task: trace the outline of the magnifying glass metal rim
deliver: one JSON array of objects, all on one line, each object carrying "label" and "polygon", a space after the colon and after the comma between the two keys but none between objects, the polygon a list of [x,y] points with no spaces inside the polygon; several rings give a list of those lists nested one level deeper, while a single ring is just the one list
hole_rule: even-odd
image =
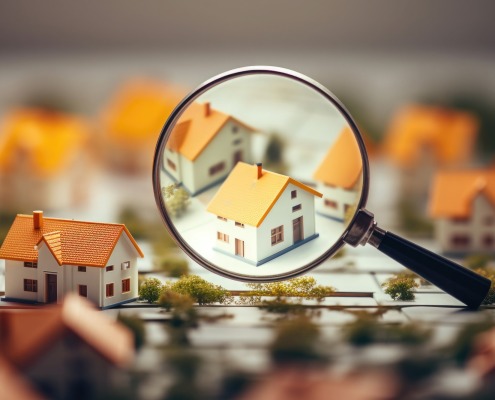
[{"label": "magnifying glass metal rim", "polygon": [[[332,92],[314,80],[300,73],[284,68],[268,66],[251,66],[231,70],[218,75],[208,80],[199,86],[184,98],[173,111],[164,125],[157,142],[153,164],[153,189],[156,203],[160,211],[161,216],[169,233],[175,238],[180,248],[195,261],[212,272],[231,279],[247,282],[269,282],[289,279],[303,274],[314,268],[333,255],[345,244],[344,237],[346,237],[358,218],[358,211],[364,208],[368,197],[370,173],[368,159],[364,142],[357,126],[347,109]],[[252,75],[272,75],[290,79],[303,84],[316,91],[330,102],[337,109],[348,124],[352,131],[359,147],[362,161],[362,188],[360,198],[356,208],[356,212],[342,234],[332,246],[324,253],[309,263],[287,273],[262,276],[254,276],[235,273],[226,270],[212,263],[200,255],[185,241],[177,230],[166,209],[162,193],[160,176],[164,147],[174,126],[182,114],[193,101],[212,88],[235,78],[248,76]]]}]

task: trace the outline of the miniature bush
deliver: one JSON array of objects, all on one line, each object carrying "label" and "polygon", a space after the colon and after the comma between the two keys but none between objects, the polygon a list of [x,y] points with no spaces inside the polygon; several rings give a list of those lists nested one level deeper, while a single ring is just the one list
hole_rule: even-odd
[{"label": "miniature bush", "polygon": [[136,349],[138,350],[145,344],[146,340],[146,333],[144,323],[137,315],[133,315],[127,316],[119,312],[117,319],[117,321],[121,323],[127,327],[132,333],[134,337],[134,344]]},{"label": "miniature bush", "polygon": [[159,298],[163,288],[163,286],[159,279],[155,278],[148,278],[142,282],[139,288],[139,299],[145,300],[149,303],[156,303]]},{"label": "miniature bush", "polygon": [[386,294],[390,295],[393,300],[408,301],[416,299],[413,290],[413,289],[419,287],[419,285],[413,277],[400,274],[390,278],[384,283],[382,285]]},{"label": "miniature bush", "polygon": [[164,197],[165,201],[165,205],[169,213],[174,217],[179,217],[187,208],[190,202],[190,197],[188,193],[184,188],[174,184],[162,188],[162,193]]},{"label": "miniature bush", "polygon": [[189,327],[196,326],[198,317],[197,313],[194,307],[195,300],[188,294],[181,294],[172,290],[164,289],[161,294],[159,300],[159,305],[167,310],[172,312],[172,316],[171,325],[174,327]]},{"label": "miniature bush", "polygon": [[219,285],[215,285],[207,281],[196,275],[188,275],[181,277],[177,282],[167,282],[164,290],[169,290],[184,295],[188,295],[195,300],[198,304],[203,305],[215,303],[220,303],[222,304],[231,302],[232,298],[229,292],[220,286]]},{"label": "miniature bush", "polygon": [[487,305],[495,303],[495,270],[491,269],[482,268],[478,268],[473,271],[488,279],[491,281],[491,285],[487,295],[483,301],[482,303],[483,305]]},{"label": "miniature bush", "polygon": [[491,256],[484,254],[476,254],[468,257],[464,260],[464,264],[466,267],[474,270],[479,269],[483,269],[487,267],[491,260]]},{"label": "miniature bush", "polygon": [[303,298],[320,302],[327,296],[336,290],[332,287],[328,286],[316,285],[316,280],[312,277],[305,276],[290,279],[286,281],[266,283],[248,283],[247,286],[251,289],[248,293],[241,295],[240,302],[253,305],[259,305],[263,304],[261,297],[275,297],[279,303],[283,298],[290,297]]}]

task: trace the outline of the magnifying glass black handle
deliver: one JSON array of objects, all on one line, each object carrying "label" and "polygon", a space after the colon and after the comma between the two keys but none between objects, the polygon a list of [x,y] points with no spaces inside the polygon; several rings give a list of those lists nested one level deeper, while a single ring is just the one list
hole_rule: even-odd
[{"label": "magnifying glass black handle", "polygon": [[395,260],[465,304],[470,308],[475,309],[479,307],[487,295],[491,285],[490,281],[474,272],[392,233],[379,228],[374,220],[373,214],[366,210],[359,210],[356,215],[354,223],[343,241],[353,246],[362,245],[368,243]]},{"label": "magnifying glass black handle", "polygon": [[491,282],[487,279],[449,260],[419,246],[400,237],[390,232],[385,232],[382,237],[377,249],[410,269],[414,272],[451,295],[464,303],[471,308],[478,308],[487,295]]}]

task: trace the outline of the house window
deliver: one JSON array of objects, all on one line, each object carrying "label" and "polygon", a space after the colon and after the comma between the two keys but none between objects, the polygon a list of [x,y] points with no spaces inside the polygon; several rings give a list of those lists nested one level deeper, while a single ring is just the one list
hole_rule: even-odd
[{"label": "house window", "polygon": [[489,248],[493,247],[494,241],[493,235],[487,234],[483,236],[482,240],[483,246]]},{"label": "house window", "polygon": [[241,144],[242,143],[242,139],[237,139],[233,141],[233,145],[236,146]]},{"label": "house window", "polygon": [[336,209],[337,207],[337,202],[332,200],[326,199],[324,201],[325,206],[327,207]]},{"label": "house window", "polygon": [[112,265],[108,266],[107,265],[106,270],[107,272],[112,271],[114,270],[114,266]]},{"label": "house window", "polygon": [[235,222],[235,226],[237,226],[243,228],[244,228],[244,224],[239,222]]},{"label": "house window", "polygon": [[122,293],[125,293],[130,292],[130,278],[127,278],[122,280]]},{"label": "house window", "polygon": [[167,164],[170,169],[174,171],[176,171],[177,167],[176,169],[176,164],[174,162],[167,158]]},{"label": "house window", "polygon": [[465,234],[454,234],[451,238],[451,244],[455,246],[457,246],[464,247],[469,245],[471,240],[469,236]]},{"label": "house window", "polygon": [[36,292],[38,291],[37,284],[37,280],[31,279],[24,279],[24,291],[32,292]]},{"label": "house window", "polygon": [[237,133],[239,130],[238,126],[234,126],[236,125],[232,126],[232,133]]},{"label": "house window", "polygon": [[130,269],[130,261],[124,261],[126,262],[122,262],[121,265],[121,269],[124,270]]},{"label": "house window", "polygon": [[227,218],[221,217],[222,216],[217,216],[217,219],[224,221],[227,221]]},{"label": "house window", "polygon": [[24,262],[24,267],[29,268],[37,268],[37,262]]},{"label": "house window", "polygon": [[86,267],[84,266],[78,266],[78,272],[86,272]]},{"label": "house window", "polygon": [[110,284],[106,284],[106,297],[113,297],[114,295],[114,284],[112,283],[108,283]]},{"label": "house window", "polygon": [[220,162],[214,165],[209,168],[209,175],[212,176],[216,174],[217,174],[225,169],[225,162]]},{"label": "house window", "polygon": [[272,246],[277,244],[283,241],[284,239],[284,233],[283,226],[284,225],[280,226],[271,230],[271,242]]},{"label": "house window", "polygon": [[297,190],[292,190],[291,193],[291,199],[293,199],[297,198]]},{"label": "house window", "polygon": [[78,290],[79,296],[83,297],[87,297],[87,285],[78,285]]},{"label": "house window", "polygon": [[292,212],[295,212],[301,210],[302,207],[301,204],[299,204],[297,205],[292,207]]},{"label": "house window", "polygon": [[229,243],[229,235],[225,234],[221,232],[217,232],[217,239],[226,243]]}]

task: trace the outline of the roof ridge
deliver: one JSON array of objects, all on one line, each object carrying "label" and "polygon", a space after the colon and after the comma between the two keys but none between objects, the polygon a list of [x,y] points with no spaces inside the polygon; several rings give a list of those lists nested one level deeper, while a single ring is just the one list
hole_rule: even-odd
[{"label": "roof ridge", "polygon": [[[49,217],[43,216],[43,220],[60,221],[65,221],[79,223],[87,224],[104,225],[121,226],[125,226],[125,224],[121,223],[110,223],[106,222],[90,221],[85,221],[73,219]],[[17,214],[16,217],[28,218],[32,219],[33,218],[32,214]]]}]

